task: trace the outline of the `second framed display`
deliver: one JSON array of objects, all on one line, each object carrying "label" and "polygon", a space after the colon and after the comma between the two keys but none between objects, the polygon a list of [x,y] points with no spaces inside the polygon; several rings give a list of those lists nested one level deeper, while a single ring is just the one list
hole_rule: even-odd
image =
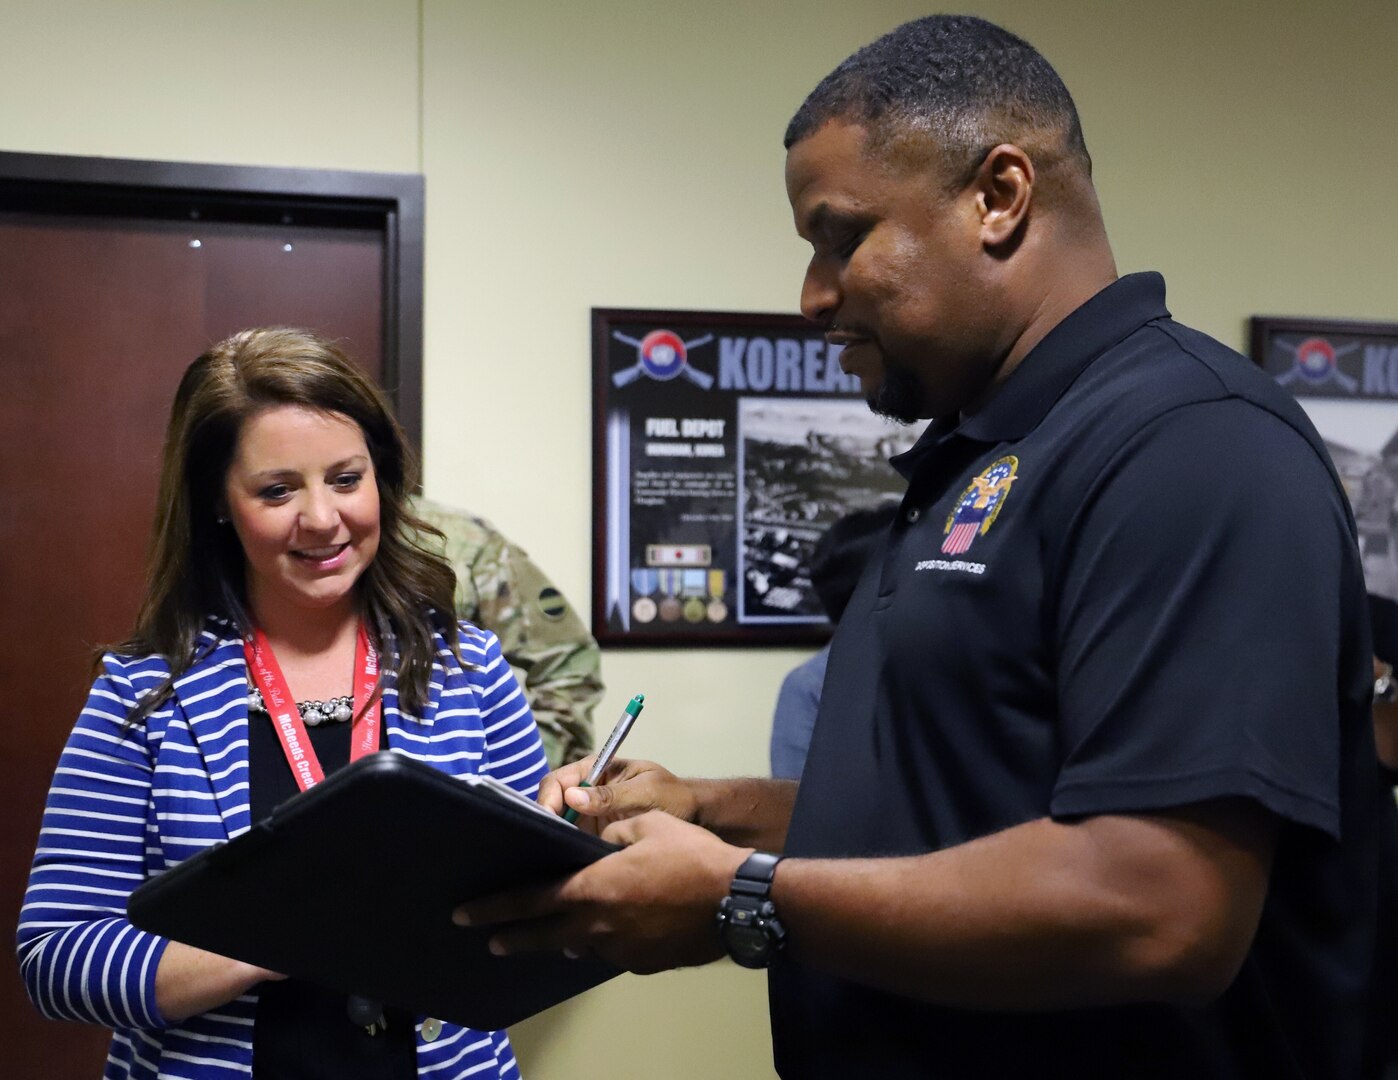
[{"label": "second framed display", "polygon": [[1371,595],[1398,603],[1398,323],[1330,319],[1254,316],[1249,324],[1252,360],[1295,394],[1324,440],[1354,511],[1367,588]]}]

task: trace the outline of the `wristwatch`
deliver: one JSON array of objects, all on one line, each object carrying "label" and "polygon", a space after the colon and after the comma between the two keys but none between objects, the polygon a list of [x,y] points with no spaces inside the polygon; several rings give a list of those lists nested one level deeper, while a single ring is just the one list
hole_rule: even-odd
[{"label": "wristwatch", "polygon": [[739,868],[730,888],[730,893],[720,904],[717,916],[718,931],[726,952],[740,966],[755,969],[765,968],[784,945],[787,935],[769,895],[775,870],[782,856],[758,852],[747,858]]},{"label": "wristwatch", "polygon": [[1373,702],[1378,703],[1392,703],[1398,699],[1398,679],[1395,679],[1395,673],[1392,665],[1384,664],[1382,669],[1375,679],[1373,689]]}]

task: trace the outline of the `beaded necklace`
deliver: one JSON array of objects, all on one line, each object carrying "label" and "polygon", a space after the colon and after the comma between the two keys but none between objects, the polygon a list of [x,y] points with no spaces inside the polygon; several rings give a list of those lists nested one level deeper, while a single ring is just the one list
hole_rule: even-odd
[{"label": "beaded necklace", "polygon": [[[310,700],[296,703],[298,711],[305,724],[310,727],[318,726],[324,723],[343,723],[351,719],[353,699],[349,694],[324,701]],[[265,714],[267,710],[259,688],[251,687],[248,697],[249,710]]]}]

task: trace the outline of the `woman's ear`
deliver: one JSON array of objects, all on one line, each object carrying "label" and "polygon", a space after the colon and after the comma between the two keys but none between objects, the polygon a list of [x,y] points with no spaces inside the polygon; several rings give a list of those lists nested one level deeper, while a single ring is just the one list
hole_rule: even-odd
[{"label": "woman's ear", "polygon": [[1018,146],[1006,143],[995,147],[984,159],[973,182],[976,189],[976,205],[981,221],[981,241],[986,248],[999,247],[1013,240],[1026,221],[1033,194],[1035,179],[1034,167],[1028,155]]}]

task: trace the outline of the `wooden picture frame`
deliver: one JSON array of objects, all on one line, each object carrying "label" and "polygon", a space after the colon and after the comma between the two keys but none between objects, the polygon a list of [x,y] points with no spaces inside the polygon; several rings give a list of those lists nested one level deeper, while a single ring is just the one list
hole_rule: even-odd
[{"label": "wooden picture frame", "polygon": [[1398,657],[1398,571],[1398,323],[1339,319],[1257,316],[1250,320],[1251,359],[1295,394],[1322,438],[1351,504],[1376,633],[1376,651],[1386,657]]},{"label": "wooden picture frame", "polygon": [[1300,397],[1324,397],[1345,400],[1398,400],[1398,323],[1320,318],[1254,316],[1249,320],[1250,354],[1253,361]]},{"label": "wooden picture frame", "polygon": [[790,645],[823,643],[831,630],[811,584],[809,562],[814,543],[835,518],[900,496],[905,482],[887,463],[887,456],[912,444],[916,432],[871,414],[856,379],[839,369],[839,346],[826,343],[821,327],[796,315],[635,309],[593,309],[593,630],[600,643],[607,646]]}]

